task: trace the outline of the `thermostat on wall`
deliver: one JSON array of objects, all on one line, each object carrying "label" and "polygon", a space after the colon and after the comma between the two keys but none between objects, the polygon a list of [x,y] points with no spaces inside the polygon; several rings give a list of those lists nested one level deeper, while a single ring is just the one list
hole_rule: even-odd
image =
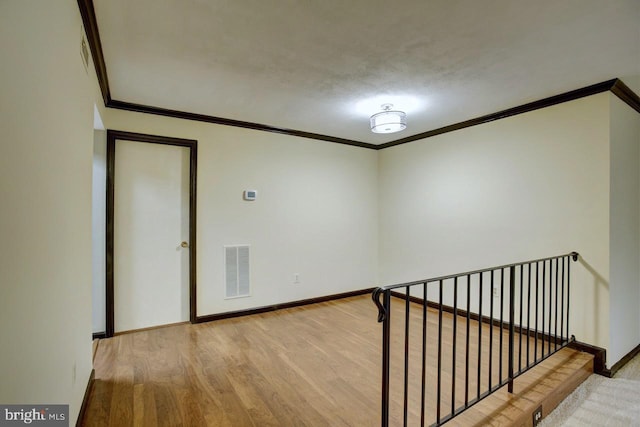
[{"label": "thermostat on wall", "polygon": [[245,190],[243,193],[243,199],[249,201],[253,201],[256,199],[257,195],[257,191],[255,190]]}]

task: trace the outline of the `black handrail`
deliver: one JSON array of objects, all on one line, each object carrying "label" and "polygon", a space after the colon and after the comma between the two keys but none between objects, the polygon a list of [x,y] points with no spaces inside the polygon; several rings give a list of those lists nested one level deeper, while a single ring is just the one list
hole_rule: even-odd
[{"label": "black handrail", "polygon": [[519,266],[557,259],[565,257],[572,257],[574,261],[577,261],[579,253],[574,251],[563,255],[556,256],[521,262],[482,269],[470,271],[462,273],[454,274],[410,282],[398,284],[388,285],[378,287],[376,290],[389,290],[426,283],[436,282],[442,280],[452,279],[458,277],[493,271],[501,269],[505,269],[514,266]]},{"label": "black handrail", "polygon": [[[424,426],[429,416],[436,419],[431,426],[440,426],[505,385],[512,394],[514,379],[575,340],[569,333],[570,259],[577,261],[579,253],[572,252],[567,254],[466,272],[406,283],[379,287],[373,291],[372,298],[378,308],[378,322],[383,323],[382,356],[382,427],[389,426],[391,387],[391,296],[404,299],[404,345],[401,419],[406,427],[411,411],[408,395],[413,372],[420,368],[420,425]],[[435,414],[427,414],[428,395],[427,391],[427,353],[431,345],[437,345],[433,363],[438,368],[435,380]],[[422,304],[422,340],[413,348],[409,326],[411,322],[411,303]],[[443,352],[443,311],[452,313],[450,333],[453,337],[450,351]],[[458,333],[464,334],[464,389],[459,391],[457,385],[463,379],[456,375],[456,367],[462,353],[458,351]],[[428,333],[437,336],[428,341],[427,325],[428,309],[437,310],[437,331]],[[446,407],[448,413],[442,415],[443,384],[450,380],[450,392]],[[445,286],[452,285],[453,307],[443,304]],[[414,352],[421,352],[422,360],[420,366],[415,369],[410,357],[412,347]],[[428,299],[428,284],[437,284],[437,302]],[[471,353],[470,333],[477,330],[477,355]],[[503,344],[506,338],[508,355],[506,378],[503,371]],[[488,309],[483,309],[483,290],[486,284],[490,286]],[[498,378],[494,384],[494,347],[498,347]],[[443,375],[443,360],[451,363],[452,369],[449,376]],[[466,302],[460,301],[459,287],[466,283]],[[495,316],[494,299],[499,297],[500,316]],[[483,357],[483,341],[488,340],[488,357]],[[471,294],[477,289],[477,306],[472,306]],[[499,344],[494,345],[494,328],[498,328]],[[504,319],[504,302],[508,304],[508,320]],[[422,292],[422,299],[411,293],[414,289]],[[475,390],[468,389],[475,375]],[[536,311],[532,317],[532,292]],[[477,372],[472,374],[469,366],[475,364]],[[458,328],[458,322],[467,322],[464,328]],[[484,338],[482,333],[488,326],[489,332]],[[488,372],[488,377],[483,377],[483,366]],[[509,293],[505,300],[505,284]],[[477,322],[477,326],[471,327],[472,322]],[[523,346],[523,334],[527,338]],[[509,333],[505,338],[505,328]],[[520,314],[516,319],[517,308]]]}]

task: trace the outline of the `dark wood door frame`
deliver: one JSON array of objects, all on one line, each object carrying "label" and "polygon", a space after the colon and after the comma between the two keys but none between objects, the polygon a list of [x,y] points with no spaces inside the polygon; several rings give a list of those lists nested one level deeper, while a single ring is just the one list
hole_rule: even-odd
[{"label": "dark wood door frame", "polygon": [[105,337],[112,337],[115,331],[114,318],[114,196],[115,174],[115,160],[116,140],[121,140],[187,147],[190,153],[189,202],[189,282],[190,322],[194,324],[197,320],[196,265],[196,195],[197,173],[197,141],[193,140],[159,136],[113,130],[107,130],[106,195],[106,327]]}]

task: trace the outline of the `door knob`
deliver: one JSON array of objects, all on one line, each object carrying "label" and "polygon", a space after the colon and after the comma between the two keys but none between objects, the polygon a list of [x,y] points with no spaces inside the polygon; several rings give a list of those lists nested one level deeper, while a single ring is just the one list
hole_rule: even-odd
[{"label": "door knob", "polygon": [[189,246],[188,242],[184,241],[182,241],[180,245],[183,248],[188,248]]}]

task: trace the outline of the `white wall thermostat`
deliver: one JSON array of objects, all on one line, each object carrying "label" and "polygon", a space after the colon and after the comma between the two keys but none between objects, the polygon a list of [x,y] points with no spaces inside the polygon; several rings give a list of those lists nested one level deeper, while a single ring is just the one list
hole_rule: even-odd
[{"label": "white wall thermostat", "polygon": [[252,201],[256,200],[257,195],[257,191],[255,190],[245,190],[243,193],[243,199],[248,201]]}]

